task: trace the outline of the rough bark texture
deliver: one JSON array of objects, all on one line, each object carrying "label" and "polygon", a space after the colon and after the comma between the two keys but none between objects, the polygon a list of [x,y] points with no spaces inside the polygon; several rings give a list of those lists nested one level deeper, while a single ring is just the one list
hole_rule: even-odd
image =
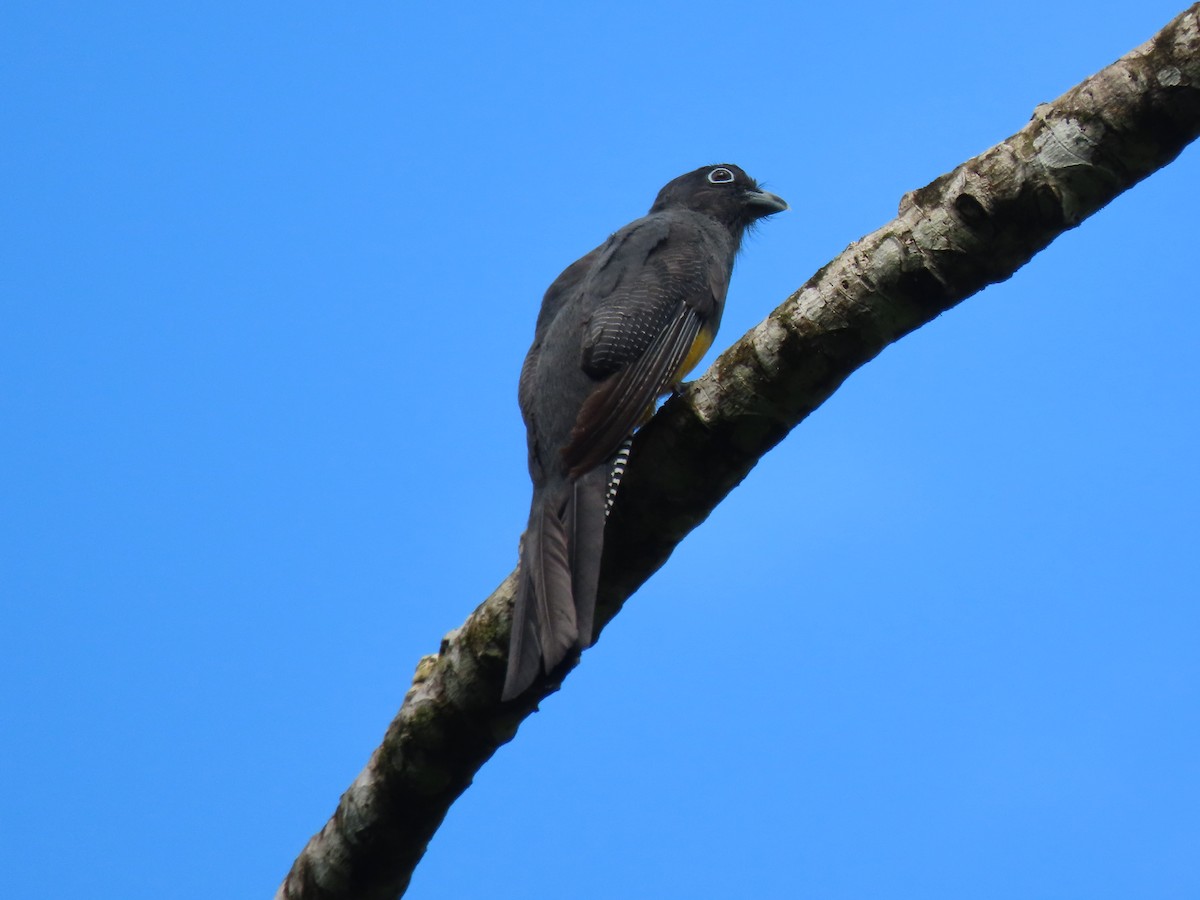
[{"label": "rough bark texture", "polygon": [[[853,244],[718,359],[713,368],[667,405],[637,436],[630,465],[608,528],[597,625],[600,629],[765,453],[832,393],[849,375],[891,343],[989,284],[1006,279],[1055,238],[1173,159],[1200,133],[1200,7],[1198,3],[1170,23],[1155,38],[1035,112],[1022,131],[903,199],[897,219]],[[470,785],[473,775],[577,662],[574,658],[520,702],[500,704],[514,580],[511,574],[462,626],[445,637],[437,655],[423,658],[397,717],[327,824],[303,849],[276,896],[293,900],[382,900],[399,896],[452,802]]]}]

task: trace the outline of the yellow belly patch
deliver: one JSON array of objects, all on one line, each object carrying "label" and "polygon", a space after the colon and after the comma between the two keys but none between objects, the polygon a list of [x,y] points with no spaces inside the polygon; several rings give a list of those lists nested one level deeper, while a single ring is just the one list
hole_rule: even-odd
[{"label": "yellow belly patch", "polygon": [[[715,335],[711,329],[702,327],[684,359],[674,375],[670,383],[664,385],[661,396],[668,394],[676,388],[691,370],[695,367],[711,346]],[[653,402],[648,407],[638,424],[639,428],[651,419],[656,410],[657,402]]]},{"label": "yellow belly patch", "polygon": [[673,382],[678,384],[697,365],[711,346],[715,335],[713,331],[706,327],[702,327],[678,370],[674,375]]}]

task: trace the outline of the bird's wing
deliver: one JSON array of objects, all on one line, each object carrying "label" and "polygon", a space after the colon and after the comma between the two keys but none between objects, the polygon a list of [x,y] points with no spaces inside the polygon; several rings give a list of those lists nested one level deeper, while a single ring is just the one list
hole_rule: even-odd
[{"label": "bird's wing", "polygon": [[582,367],[598,384],[583,403],[562,457],[573,478],[603,463],[652,410],[654,402],[673,383],[703,329],[712,329],[729,279],[724,266],[701,231],[689,221],[662,215],[643,218],[615,235],[597,261],[593,274],[580,288],[594,295],[593,309],[585,327],[582,349]]},{"label": "bird's wing", "polygon": [[568,444],[562,451],[563,460],[572,477],[578,477],[603,463],[615,453],[620,444],[652,411],[652,405],[672,380],[674,373],[678,371],[701,330],[702,322],[692,309],[682,305],[679,311],[642,356],[603,382],[590,394],[580,410]]}]

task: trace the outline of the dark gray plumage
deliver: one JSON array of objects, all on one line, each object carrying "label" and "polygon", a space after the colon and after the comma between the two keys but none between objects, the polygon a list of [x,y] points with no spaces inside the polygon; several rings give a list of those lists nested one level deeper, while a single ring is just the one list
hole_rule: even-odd
[{"label": "dark gray plumage", "polygon": [[523,539],[503,700],[518,697],[543,672],[552,672],[572,650],[591,645],[611,461],[625,439],[652,413],[656,400],[676,385],[707,351],[719,325],[733,265],[745,230],[756,220],[788,208],[783,199],[759,189],[755,181],[733,164],[699,168],[668,183],[659,193],[648,215],[622,228],[600,246],[567,268],[546,291],[520,379],[519,402],[527,429],[529,469],[534,488],[530,519]]}]

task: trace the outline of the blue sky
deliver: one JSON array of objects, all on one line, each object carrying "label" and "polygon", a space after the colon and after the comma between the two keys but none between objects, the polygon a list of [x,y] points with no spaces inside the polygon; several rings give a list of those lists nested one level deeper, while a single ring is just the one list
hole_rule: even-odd
[{"label": "blue sky", "polygon": [[[515,384],[542,291],[564,266],[645,210],[663,182],[700,164],[734,161],[793,204],[746,243],[715,350],[726,347],[850,242],[892,218],[900,197],[1019,129],[1033,110],[1154,34],[1183,4],[1004,3],[868,3],[823,9],[773,2],[456,5],[11,2],[0,13],[3,203],[0,492],[0,782],[7,897],[267,897],[379,742],[417,663],[512,570],[529,494]],[[1019,271],[883,353],[770,455],[627,606],[566,684],[492,761],[447,817],[414,880],[409,897],[1173,898],[1200,895],[1200,653],[1196,249],[1200,156],[1194,147]]]}]

